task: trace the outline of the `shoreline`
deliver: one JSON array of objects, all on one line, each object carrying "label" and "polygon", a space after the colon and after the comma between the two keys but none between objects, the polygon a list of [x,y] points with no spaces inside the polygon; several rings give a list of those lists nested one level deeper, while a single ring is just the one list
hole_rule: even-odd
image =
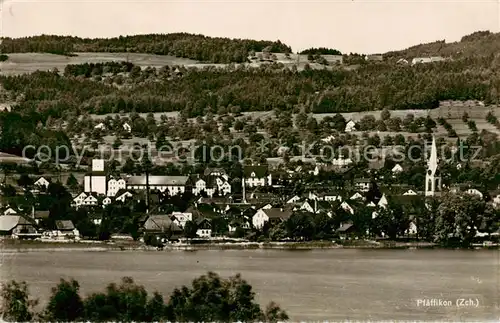
[{"label": "shoreline", "polygon": [[44,241],[16,241],[12,240],[8,243],[0,242],[2,253],[37,252],[43,251],[47,252],[82,251],[95,252],[118,251],[179,251],[228,250],[312,250],[335,249],[444,249],[457,250],[500,249],[499,244],[489,245],[478,244],[473,245],[469,248],[449,247],[445,247],[434,243],[424,242],[395,242],[385,243],[373,241],[361,240],[352,241],[347,244],[339,244],[332,242],[325,241],[307,242],[246,242],[224,243],[211,243],[189,244],[185,243],[173,244],[168,244],[161,249],[145,245],[141,243],[121,242],[68,242],[56,241],[52,242]]}]

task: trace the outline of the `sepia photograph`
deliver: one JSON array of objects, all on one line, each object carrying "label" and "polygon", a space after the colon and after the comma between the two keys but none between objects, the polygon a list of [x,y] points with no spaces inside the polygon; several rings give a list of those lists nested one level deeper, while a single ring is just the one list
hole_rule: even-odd
[{"label": "sepia photograph", "polygon": [[0,0],[0,322],[484,322],[500,322],[500,0]]}]

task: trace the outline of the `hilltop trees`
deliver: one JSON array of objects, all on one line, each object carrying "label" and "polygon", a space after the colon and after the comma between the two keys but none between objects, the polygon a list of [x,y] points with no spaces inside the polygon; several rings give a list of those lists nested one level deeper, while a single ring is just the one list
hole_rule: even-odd
[{"label": "hilltop trees", "polygon": [[259,52],[266,49],[270,52],[289,53],[292,49],[279,41],[260,41],[245,39],[234,39],[215,37],[184,33],[174,33],[170,34],[153,34],[129,36],[123,36],[105,39],[83,39],[78,37],[46,35],[14,39],[10,38],[4,38],[0,48],[1,53],[43,52],[64,55],[70,55],[75,52],[86,52],[149,53],[159,55],[169,55],[201,61],[216,63],[246,62],[249,51]]},{"label": "hilltop trees", "polygon": [[[52,294],[46,308],[38,317],[43,321],[119,321],[126,322],[135,321],[148,322],[159,321],[194,322],[212,321],[223,322],[247,322],[261,321],[272,322],[288,320],[288,315],[276,303],[272,302],[263,311],[258,303],[254,301],[255,295],[251,286],[238,274],[227,279],[222,278],[212,272],[193,280],[191,287],[185,286],[175,289],[166,304],[162,295],[156,292],[150,297],[144,287],[135,283],[131,277],[124,277],[119,285],[112,283],[107,286],[104,292],[94,293],[85,298],[81,298],[79,294],[79,284],[73,279],[69,281],[63,280],[52,290]],[[31,321],[37,315],[31,311],[36,302],[30,300],[25,282],[19,284],[14,281],[3,285],[1,296],[3,305],[1,314],[5,320],[20,321]]]}]

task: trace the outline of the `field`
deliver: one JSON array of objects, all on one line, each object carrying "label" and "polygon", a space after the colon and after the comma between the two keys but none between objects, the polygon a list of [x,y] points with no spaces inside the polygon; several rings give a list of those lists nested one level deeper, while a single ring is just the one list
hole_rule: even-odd
[{"label": "field", "polygon": [[6,62],[0,63],[0,70],[2,74],[12,75],[33,72],[37,70],[50,70],[56,68],[63,72],[66,65],[71,64],[93,63],[117,61],[129,61],[136,65],[143,67],[151,66],[158,67],[169,65],[194,65],[198,63],[197,61],[171,56],[163,56],[150,54],[130,53],[79,53],[74,57],[70,57],[45,53],[16,53],[12,54],[8,54],[9,58]]},{"label": "field", "polygon": [[[158,68],[167,65],[183,65],[187,67],[196,67],[201,68],[208,66],[224,67],[227,64],[207,64],[194,60],[172,56],[148,54],[136,53],[107,53],[105,52],[91,53],[82,52],[73,57],[44,53],[16,53],[8,54],[9,58],[6,62],[0,62],[0,74],[13,75],[27,73],[31,73],[40,70],[46,71],[56,68],[63,72],[66,65],[71,64],[93,63],[117,61],[128,61],[143,68],[150,66]],[[277,62],[282,63],[286,66],[296,65],[299,70],[303,69],[307,62],[307,55],[300,55],[299,61],[297,66],[297,55],[292,54],[289,59],[285,58],[284,54],[274,54],[277,55]],[[251,63],[246,63],[243,65],[257,67],[263,64],[269,64],[266,62],[254,61]],[[309,63],[310,67],[315,69],[324,68],[324,66],[316,63]],[[326,59],[329,59],[328,55],[325,55]]]}]

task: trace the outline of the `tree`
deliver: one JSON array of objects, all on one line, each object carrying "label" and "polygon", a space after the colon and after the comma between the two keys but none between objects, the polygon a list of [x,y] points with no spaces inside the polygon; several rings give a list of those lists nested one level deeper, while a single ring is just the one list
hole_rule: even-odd
[{"label": "tree", "polygon": [[50,298],[44,314],[45,319],[52,321],[64,321],[66,322],[78,320],[84,315],[84,305],[79,293],[79,283],[73,279],[67,281],[62,278],[56,288],[52,288],[52,294]]},{"label": "tree", "polygon": [[18,185],[21,186],[26,189],[28,187],[32,185],[33,185],[34,182],[33,179],[26,174],[21,174],[20,178],[17,181]]},{"label": "tree", "polygon": [[79,185],[78,181],[72,172],[68,177],[66,181],[66,185],[70,188],[72,189],[76,189]]},{"label": "tree", "polygon": [[16,190],[12,185],[8,184],[7,185],[3,185],[1,188],[2,192],[3,195],[7,197],[12,197],[16,196]]},{"label": "tree", "polygon": [[185,237],[188,238],[193,238],[197,237],[196,233],[197,231],[197,227],[195,222],[191,221],[187,221],[185,224],[183,229]]},{"label": "tree", "polygon": [[[193,280],[191,288],[186,286],[175,289],[170,298],[167,305],[167,317],[169,321],[185,322],[220,321],[218,322],[255,321],[264,320],[264,314],[259,305],[254,300],[255,295],[251,286],[238,274],[228,279],[223,279],[213,272],[209,273]],[[287,317],[286,313],[280,309],[277,305],[273,304],[269,306],[269,317],[274,318],[278,316],[283,318]]]},{"label": "tree", "polygon": [[7,283],[3,283],[0,293],[1,299],[1,314],[3,320],[17,322],[24,322],[31,321],[34,317],[33,308],[37,305],[38,301],[36,300],[30,300],[27,283],[23,282],[19,283],[15,281],[11,281]]}]

